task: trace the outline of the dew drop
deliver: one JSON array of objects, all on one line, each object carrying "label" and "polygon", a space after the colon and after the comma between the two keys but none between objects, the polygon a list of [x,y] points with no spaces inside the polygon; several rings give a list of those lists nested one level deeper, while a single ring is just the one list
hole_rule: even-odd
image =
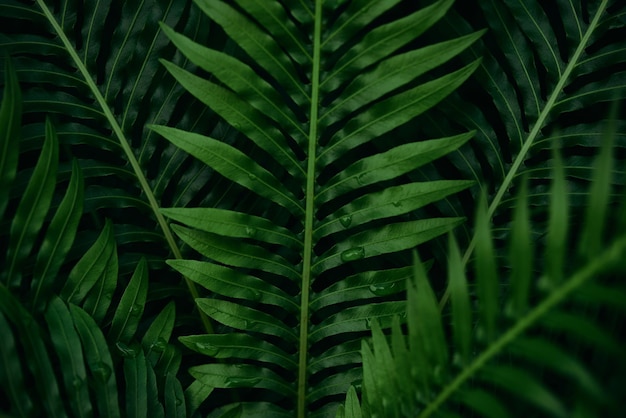
[{"label": "dew drop", "polygon": [[348,228],[350,225],[352,221],[352,216],[350,215],[345,215],[340,218],[340,222],[341,224],[344,228]]},{"label": "dew drop", "polygon": [[115,345],[117,349],[122,356],[122,357],[129,358],[133,358],[137,356],[138,350],[120,341],[117,341]]},{"label": "dew drop", "polygon": [[344,263],[345,262],[353,261],[362,259],[365,255],[365,251],[364,248],[360,247],[356,247],[354,248],[348,249],[341,253],[341,259]]},{"label": "dew drop", "polygon": [[243,296],[246,299],[253,301],[257,301],[261,299],[261,293],[253,289],[244,289]]},{"label": "dew drop", "polygon": [[252,174],[253,173],[248,173],[248,176],[250,180],[254,181],[258,180],[257,179],[256,175]]},{"label": "dew drop", "polygon": [[164,351],[167,346],[167,342],[161,337],[158,338],[158,339],[151,344],[150,349],[157,352],[160,352]]},{"label": "dew drop", "polygon": [[175,404],[178,406],[182,405],[183,401],[181,399],[177,398],[175,398]]},{"label": "dew drop", "polygon": [[106,363],[102,362],[96,362],[98,363],[90,364],[90,368],[93,374],[96,379],[102,382],[107,382],[111,376],[112,370]]},{"label": "dew drop", "polygon": [[132,315],[133,314],[137,314],[141,312],[142,310],[142,305],[138,303],[134,304],[133,304],[130,311]]},{"label": "dew drop", "polygon": [[400,207],[402,206],[402,202],[400,201],[396,201],[392,202],[392,205],[395,207]]},{"label": "dew drop", "polygon": [[75,390],[79,390],[85,383],[83,379],[77,378],[72,381],[72,385]]},{"label": "dew drop", "polygon": [[381,283],[373,284],[369,286],[369,290],[374,294],[378,296],[386,296],[395,293],[396,288],[397,284],[396,282],[392,282],[388,283]]},{"label": "dew drop", "polygon": [[219,351],[219,347],[217,347],[211,344],[205,343],[196,342],[195,344],[196,350],[202,353],[203,354],[210,356],[216,356]]},{"label": "dew drop", "polygon": [[261,381],[260,377],[249,378],[229,377],[226,380],[225,385],[227,388],[246,387],[253,387]]},{"label": "dew drop", "polygon": [[365,185],[366,183],[366,175],[367,174],[363,173],[357,176],[357,182],[362,185]]},{"label": "dew drop", "polygon": [[252,238],[253,237],[256,235],[256,229],[248,226],[245,227],[245,232],[247,236]]}]

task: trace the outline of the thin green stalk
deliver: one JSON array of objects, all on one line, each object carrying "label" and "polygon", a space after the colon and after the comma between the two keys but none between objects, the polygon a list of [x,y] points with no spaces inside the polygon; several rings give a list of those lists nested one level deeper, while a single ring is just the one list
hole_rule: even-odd
[{"label": "thin green stalk", "polygon": [[301,300],[300,336],[298,370],[297,417],[304,418],[306,414],[307,365],[308,355],[309,296],[313,250],[314,195],[315,187],[315,167],[317,143],[317,130],[319,106],[320,63],[321,45],[321,32],[322,0],[315,0],[315,22],[313,46],[313,61],[309,137],[307,168],[305,227]]},{"label": "thin green stalk", "polygon": [[[568,81],[573,70],[577,66],[587,44],[598,24],[603,13],[607,6],[608,0],[603,0],[576,50],[570,60],[563,73],[533,127],[500,187],[496,195],[489,206],[487,216],[490,221],[508,189],[509,189],[520,167],[526,158],[529,151],[544,125],[544,123],[553,109],[557,99]],[[463,266],[466,266],[472,254],[476,244],[476,236],[474,235],[463,257]],[[443,309],[449,298],[449,287],[444,294],[440,302],[440,310]]]},{"label": "thin green stalk", "polygon": [[[147,199],[168,244],[173,254],[174,258],[181,259],[182,255],[177,245],[171,230],[162,214],[159,212],[160,207],[148,182],[135,156],[123,131],[114,115],[92,77],[68,38],[43,0],[36,0],[51,25],[59,37],[74,63],[77,67],[102,110],[121,146],[134,172]],[[200,296],[195,284],[186,277],[184,278],[191,295],[194,300]],[[204,313],[199,310],[200,317],[207,332],[213,334],[213,329],[209,320]]]}]

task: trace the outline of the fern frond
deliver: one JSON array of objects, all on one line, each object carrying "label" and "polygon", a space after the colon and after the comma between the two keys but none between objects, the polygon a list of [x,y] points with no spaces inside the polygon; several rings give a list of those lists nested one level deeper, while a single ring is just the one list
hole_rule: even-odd
[{"label": "fern frond", "polygon": [[403,141],[394,137],[395,130],[432,107],[462,84],[478,66],[478,62],[429,79],[423,77],[461,53],[481,36],[480,32],[437,44],[398,53],[442,18],[452,1],[443,0],[398,19],[386,13],[394,9],[394,2],[361,1],[347,4],[345,9],[317,2],[285,5],[277,1],[195,1],[196,5],[241,48],[231,55],[209,48],[164,25],[163,30],[186,57],[211,77],[164,60],[164,66],[180,84],[248,140],[245,145],[231,144],[214,133],[193,133],[181,128],[153,126],[153,130],[238,186],[253,193],[264,209],[170,208],[161,212],[186,226],[172,225],[173,231],[205,260],[172,260],[167,263],[216,295],[196,300],[198,307],[217,322],[233,330],[227,335],[194,335],[179,339],[191,349],[226,362],[192,367],[190,373],[205,385],[223,389],[254,388],[258,403],[232,403],[230,412],[242,407],[246,415],[260,415],[270,401],[281,411],[301,416],[332,416],[336,399],[359,377],[358,336],[368,331],[373,318],[387,321],[405,311],[404,303],[392,299],[403,290],[408,266],[385,266],[380,260],[386,255],[400,253],[438,237],[462,222],[462,217],[411,220],[409,214],[473,184],[466,181],[411,182],[406,175],[462,146],[473,136],[473,132],[436,139]]},{"label": "fern frond", "polygon": [[[497,220],[494,226],[503,237],[511,232],[506,224],[513,206],[515,187],[525,175],[528,180],[529,198],[534,208],[547,207],[546,184],[550,181],[552,148],[558,145],[569,171],[568,186],[574,191],[570,205],[577,208],[585,205],[584,193],[589,190],[593,157],[600,148],[604,119],[608,110],[608,101],[624,99],[623,37],[617,34],[624,30],[622,3],[612,1],[584,2],[573,0],[561,0],[550,3],[514,0],[493,0],[459,4],[460,13],[448,15],[443,26],[446,34],[462,35],[487,26],[489,30],[479,43],[469,48],[466,60],[483,57],[474,79],[475,83],[443,105],[448,119],[451,115],[463,128],[476,130],[476,140],[447,157],[447,161],[467,177],[481,182],[487,196],[489,218]],[[456,130],[435,117],[424,121],[425,131],[451,135]],[[625,146],[623,130],[618,130],[616,145],[621,150]],[[617,165],[613,170],[614,179],[623,178],[623,171]],[[466,265],[473,251],[473,243],[463,257]],[[449,202],[459,211],[464,203]],[[473,11],[471,16],[462,17],[464,9]],[[623,124],[623,115],[617,115],[617,125]],[[440,171],[451,166],[442,164]]]},{"label": "fern frond", "polygon": [[[24,2],[6,0],[0,3],[3,32],[1,45],[3,58],[10,55],[24,88],[23,94],[26,113],[22,153],[41,146],[43,115],[49,115],[54,120],[61,151],[59,181],[77,170],[66,162],[76,158],[84,177],[85,212],[92,216],[91,224],[83,222],[82,235],[87,243],[95,237],[108,217],[116,223],[115,234],[124,244],[133,245],[143,250],[124,253],[119,265],[125,282],[143,256],[148,260],[150,268],[164,270],[162,251],[171,252],[176,258],[181,256],[177,242],[159,210],[163,201],[187,203],[194,198],[209,174],[205,167],[186,163],[187,157],[146,129],[146,123],[180,121],[181,103],[188,101],[180,97],[181,89],[171,81],[162,84],[164,71],[158,60],[174,53],[159,26],[159,20],[171,25],[193,37],[203,33],[201,14],[190,11],[183,2],[158,0],[123,5],[109,1],[82,3],[64,1],[56,5],[46,1]],[[181,127],[207,126],[190,111]],[[47,183],[38,183],[49,193],[53,192],[55,179],[47,175]],[[46,275],[51,267],[40,264],[37,268],[37,275]],[[192,282],[188,282],[190,294],[196,298],[197,292]],[[63,241],[63,231],[58,231],[59,236],[49,238]],[[177,182],[182,176],[187,180],[183,185]],[[204,316],[206,329],[212,329]],[[14,270],[20,266],[18,256]]]},{"label": "fern frond", "polygon": [[[527,191],[524,186],[516,205],[512,240],[509,245],[511,270],[506,272],[499,268],[495,253],[489,249],[492,244],[485,205],[478,209],[476,263],[477,295],[470,295],[457,243],[451,234],[448,266],[452,311],[450,337],[445,338],[442,332],[443,317],[436,306],[436,299],[418,260],[414,279],[408,283],[408,351],[398,321],[393,329],[390,344],[377,323],[373,328],[372,350],[367,342],[363,343],[363,416],[426,416],[436,415],[467,416],[571,416],[575,414],[617,416],[620,389],[614,387],[623,381],[624,360],[621,352],[623,327],[620,323],[626,308],[623,297],[624,284],[621,278],[625,269],[626,233],[623,229],[607,231],[590,217],[576,229],[557,207],[567,202],[563,167],[556,165],[551,193],[555,197],[550,209],[553,219],[546,228],[561,229],[563,224],[567,234],[579,240],[592,232],[598,236],[598,247],[564,244],[564,251],[554,252],[549,240],[542,261],[542,273],[533,274],[533,255],[538,255],[540,246],[531,242]],[[616,207],[609,205],[606,173],[610,171],[612,142],[608,134],[598,161],[592,189],[589,195],[589,210],[608,219],[617,214]],[[344,417],[359,416],[353,393],[348,398],[350,414],[343,410]],[[478,305],[477,326],[472,320],[471,302]],[[508,283],[505,291],[499,293],[497,284]],[[490,278],[498,271],[504,279]],[[616,322],[606,323],[612,317]]]}]

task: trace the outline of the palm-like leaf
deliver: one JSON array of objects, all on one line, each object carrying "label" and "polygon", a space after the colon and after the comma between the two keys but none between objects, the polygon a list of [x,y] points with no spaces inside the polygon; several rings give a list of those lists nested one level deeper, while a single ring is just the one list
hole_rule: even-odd
[{"label": "palm-like leaf", "polygon": [[[606,138],[603,154],[598,160],[589,200],[587,221],[573,230],[558,205],[568,199],[564,186],[563,166],[555,167],[552,191],[554,199],[550,207],[552,220],[548,228],[548,236],[562,238],[554,231],[563,222],[566,233],[585,242],[579,250],[575,247],[559,254],[552,252],[552,245],[546,247],[542,275],[534,276],[531,271],[532,259],[540,248],[530,242],[527,193],[524,187],[517,204],[509,260],[512,269],[506,280],[510,284],[502,297],[498,294],[497,259],[491,250],[492,240],[485,207],[478,210],[475,275],[478,279],[476,295],[470,295],[459,249],[451,234],[448,267],[452,314],[450,323],[444,323],[420,260],[416,261],[415,280],[410,282],[408,294],[408,348],[398,322],[394,325],[390,344],[378,326],[373,327],[373,345],[363,342],[363,409],[359,409],[355,391],[349,392],[346,406],[339,413],[340,417],[458,416],[618,416],[625,364],[621,348],[623,344],[623,318],[625,307],[623,275],[625,266],[626,233],[620,208],[607,206],[611,190],[606,186],[611,171],[610,140]],[[478,301],[478,332],[473,331],[471,304],[472,298]],[[622,220],[610,231],[598,223],[600,219]],[[571,251],[579,251],[578,261],[566,266],[566,260],[572,260]],[[598,239],[597,248],[587,244]],[[556,272],[555,264],[565,268]]]},{"label": "palm-like leaf", "polygon": [[[435,105],[465,81],[476,67],[477,62],[429,81],[418,77],[451,59],[477,40],[481,33],[397,54],[442,17],[452,3],[444,0],[383,25],[371,26],[398,2],[362,1],[348,5],[345,10],[319,2],[285,7],[278,2],[240,1],[196,1],[196,5],[223,29],[245,54],[230,55],[205,47],[167,27],[163,28],[180,51],[192,62],[217,80],[209,80],[166,61],[163,65],[190,92],[249,140],[240,150],[222,140],[172,127],[154,126],[153,130],[235,183],[269,202],[264,212],[207,208],[170,208],[162,213],[183,225],[172,228],[182,240],[211,261],[173,260],[169,264],[219,297],[196,300],[201,310],[218,322],[239,331],[225,335],[199,335],[180,338],[189,348],[226,361],[193,367],[189,371],[199,381],[217,388],[256,388],[259,401],[238,403],[226,408],[241,408],[245,415],[261,414],[273,398],[278,405],[272,413],[323,416],[333,413],[333,402],[359,375],[356,335],[367,330],[372,318],[387,319],[404,311],[404,303],[383,297],[401,292],[408,268],[388,268],[376,261],[376,257],[407,250],[441,235],[461,222],[461,218],[402,219],[406,214],[470,186],[470,181],[410,182],[402,176],[460,147],[472,134],[412,142],[392,140],[393,130]],[[251,157],[250,151],[264,156],[262,160]],[[382,151],[370,146],[376,140]]]}]

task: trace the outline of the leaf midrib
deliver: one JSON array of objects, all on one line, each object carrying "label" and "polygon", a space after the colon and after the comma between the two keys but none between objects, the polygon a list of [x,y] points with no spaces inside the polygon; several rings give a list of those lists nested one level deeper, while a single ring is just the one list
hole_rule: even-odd
[{"label": "leaf midrib", "polygon": [[[90,90],[104,114],[120,144],[136,176],[141,188],[149,202],[151,208],[171,250],[175,258],[181,259],[182,255],[174,238],[172,232],[163,216],[160,212],[160,207],[152,190],[139,164],[121,127],[85,65],[80,58],[76,50],[64,32],[43,0],[36,0],[39,6],[61,41],[67,52],[83,77]],[[199,293],[194,283],[185,277],[186,284],[193,299],[199,298]],[[205,328],[208,333],[213,333],[212,325],[204,314],[200,313],[201,319]]]},{"label": "leaf midrib", "polygon": [[308,353],[309,297],[311,281],[313,246],[313,236],[316,165],[317,134],[319,108],[321,36],[322,0],[315,0],[315,7],[313,47],[313,64],[312,73],[309,134],[308,141],[307,168],[305,203],[305,224],[303,254],[303,264],[301,289],[300,330],[298,362],[297,413],[297,418],[304,418],[306,414],[306,389]]},{"label": "leaf midrib", "polygon": [[[603,0],[571,58],[541,112],[531,131],[524,142],[522,147],[501,185],[496,195],[489,206],[487,217],[491,220],[518,171],[543,127],[544,123],[557,103],[557,100],[570,76],[575,67],[579,64],[580,58],[588,42],[598,25],[600,18],[606,9],[608,0]],[[476,236],[474,235],[463,257],[463,265],[466,266],[470,258],[476,245]],[[448,300],[450,291],[448,287],[440,302],[440,310],[444,307]]]}]

